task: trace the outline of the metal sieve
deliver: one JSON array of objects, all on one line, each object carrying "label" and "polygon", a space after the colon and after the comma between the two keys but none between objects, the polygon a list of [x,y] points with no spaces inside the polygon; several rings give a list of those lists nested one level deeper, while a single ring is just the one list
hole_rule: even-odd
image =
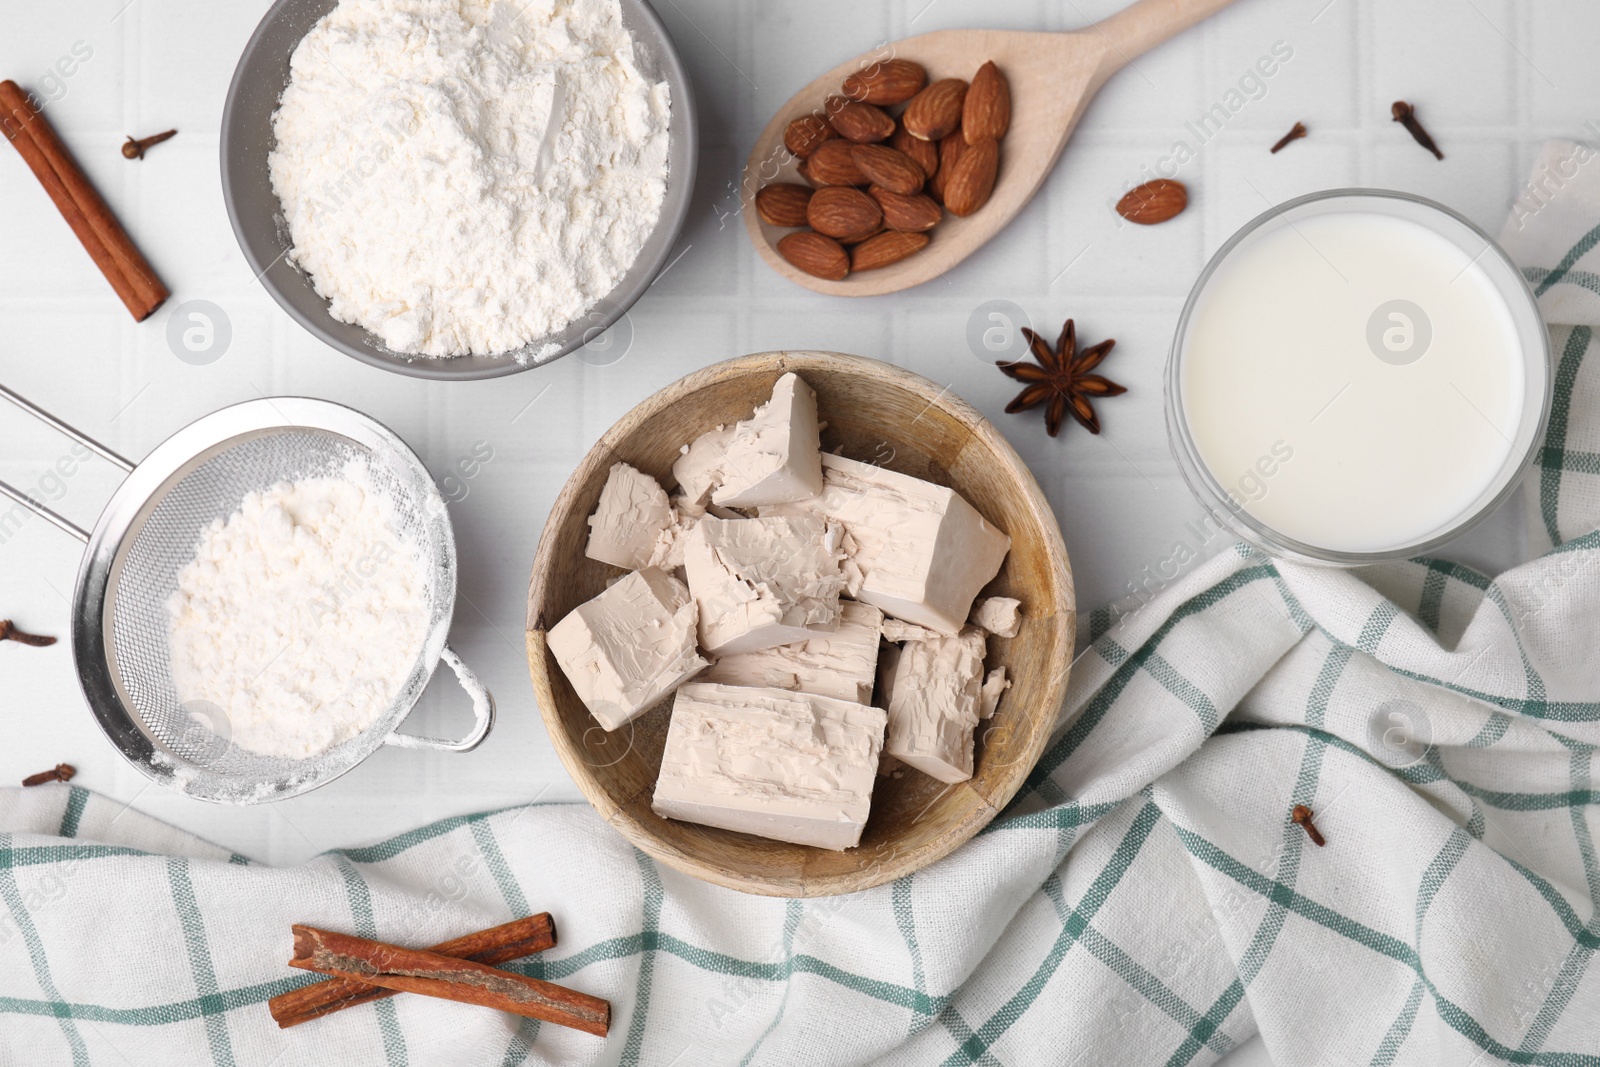
[{"label": "metal sieve", "polygon": [[[309,791],[343,774],[384,744],[465,752],[479,745],[493,727],[494,703],[487,689],[446,645],[456,590],[456,552],[446,506],[424,465],[400,438],[372,418],[342,405],[308,398],[266,398],[221,409],[176,432],[137,466],[1,385],[0,395],[128,473],[89,532],[2,481],[0,492],[86,543],[73,598],[72,649],[82,690],[103,731],[127,760],[153,780],[201,799],[238,805],[282,799]],[[235,513],[245,495],[290,480],[341,476],[353,461],[363,465],[368,480],[391,502],[396,539],[411,546],[427,569],[428,630],[420,651],[385,713],[356,736],[315,757],[296,759],[259,754],[232,743],[226,714],[214,705],[178,699],[169,664],[167,604],[206,527]],[[465,737],[451,741],[397,733],[396,729],[420,697],[442,657],[474,700],[475,724]]]}]

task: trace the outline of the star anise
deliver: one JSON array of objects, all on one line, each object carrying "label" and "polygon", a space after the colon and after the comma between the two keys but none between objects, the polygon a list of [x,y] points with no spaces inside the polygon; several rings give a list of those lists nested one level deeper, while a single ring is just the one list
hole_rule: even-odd
[{"label": "star anise", "polygon": [[1045,413],[1047,433],[1056,437],[1068,410],[1091,433],[1099,434],[1100,424],[1089,398],[1117,396],[1127,389],[1091,372],[1105,358],[1116,342],[1110,338],[1078,353],[1074,321],[1068,318],[1056,347],[1052,349],[1039,334],[1024,326],[1023,332],[1030,342],[1031,352],[1037,364],[1022,361],[998,363],[998,368],[1013,379],[1026,383],[1026,387],[1005,408],[1006,413],[1016,413],[1047,402]]}]

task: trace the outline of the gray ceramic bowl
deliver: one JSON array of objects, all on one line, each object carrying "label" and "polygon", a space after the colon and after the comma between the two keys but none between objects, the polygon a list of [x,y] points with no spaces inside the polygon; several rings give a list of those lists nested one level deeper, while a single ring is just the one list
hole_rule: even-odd
[{"label": "gray ceramic bowl", "polygon": [[[269,177],[268,156],[274,144],[271,120],[289,77],[289,57],[302,38],[339,0],[276,0],[249,40],[240,59],[226,99],[221,132],[221,166],[223,193],[233,229],[248,263],[277,302],[306,329],[332,347],[366,363],[403,374],[432,379],[479,379],[510,374],[542,364],[518,362],[513,354],[437,359],[396,354],[363,328],[335,320],[305,274],[286,261],[286,225]],[[553,340],[561,348],[544,363],[574,351],[617,321],[665,267],[689,209],[696,167],[698,137],[694,102],[686,71],[662,22],[646,0],[619,0],[624,24],[634,38],[637,63],[647,79],[668,81],[671,99],[668,187],[658,223],[633,264],[616,288],[560,333],[531,343],[534,351]]]}]

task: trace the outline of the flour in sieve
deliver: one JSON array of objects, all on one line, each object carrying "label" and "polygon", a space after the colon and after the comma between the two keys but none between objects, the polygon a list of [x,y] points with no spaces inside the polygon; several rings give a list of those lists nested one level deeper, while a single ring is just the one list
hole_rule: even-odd
[{"label": "flour in sieve", "polygon": [[227,522],[217,520],[203,532],[193,561],[181,571],[169,602],[171,675],[180,702],[205,701],[223,710],[231,744],[258,754],[296,758],[311,757],[353,737],[382,717],[411,673],[428,632],[430,617],[428,576],[418,550],[395,534],[391,504],[355,466],[343,477],[284,482],[248,495]]},{"label": "flour in sieve", "polygon": [[528,347],[569,325],[614,288],[633,263],[658,219],[666,191],[669,102],[667,83],[651,83],[640,73],[617,0],[343,0],[302,39],[290,58],[291,78],[275,115],[270,173],[292,240],[289,259],[308,273],[336,319],[364,326],[395,352],[440,357],[519,351],[519,358],[542,359],[556,346]]}]

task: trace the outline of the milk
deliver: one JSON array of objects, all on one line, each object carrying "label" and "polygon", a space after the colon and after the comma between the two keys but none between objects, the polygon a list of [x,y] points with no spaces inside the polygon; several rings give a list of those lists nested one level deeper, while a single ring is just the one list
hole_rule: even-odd
[{"label": "milk", "polygon": [[1508,269],[1483,242],[1471,249],[1416,221],[1376,211],[1351,210],[1267,222],[1221,260],[1191,310],[1176,382],[1182,417],[1201,461],[1235,507],[1287,538],[1334,553],[1388,553],[1448,532],[1477,510],[1515,473],[1514,446],[1526,450],[1528,360],[1510,304],[1488,271]]}]

